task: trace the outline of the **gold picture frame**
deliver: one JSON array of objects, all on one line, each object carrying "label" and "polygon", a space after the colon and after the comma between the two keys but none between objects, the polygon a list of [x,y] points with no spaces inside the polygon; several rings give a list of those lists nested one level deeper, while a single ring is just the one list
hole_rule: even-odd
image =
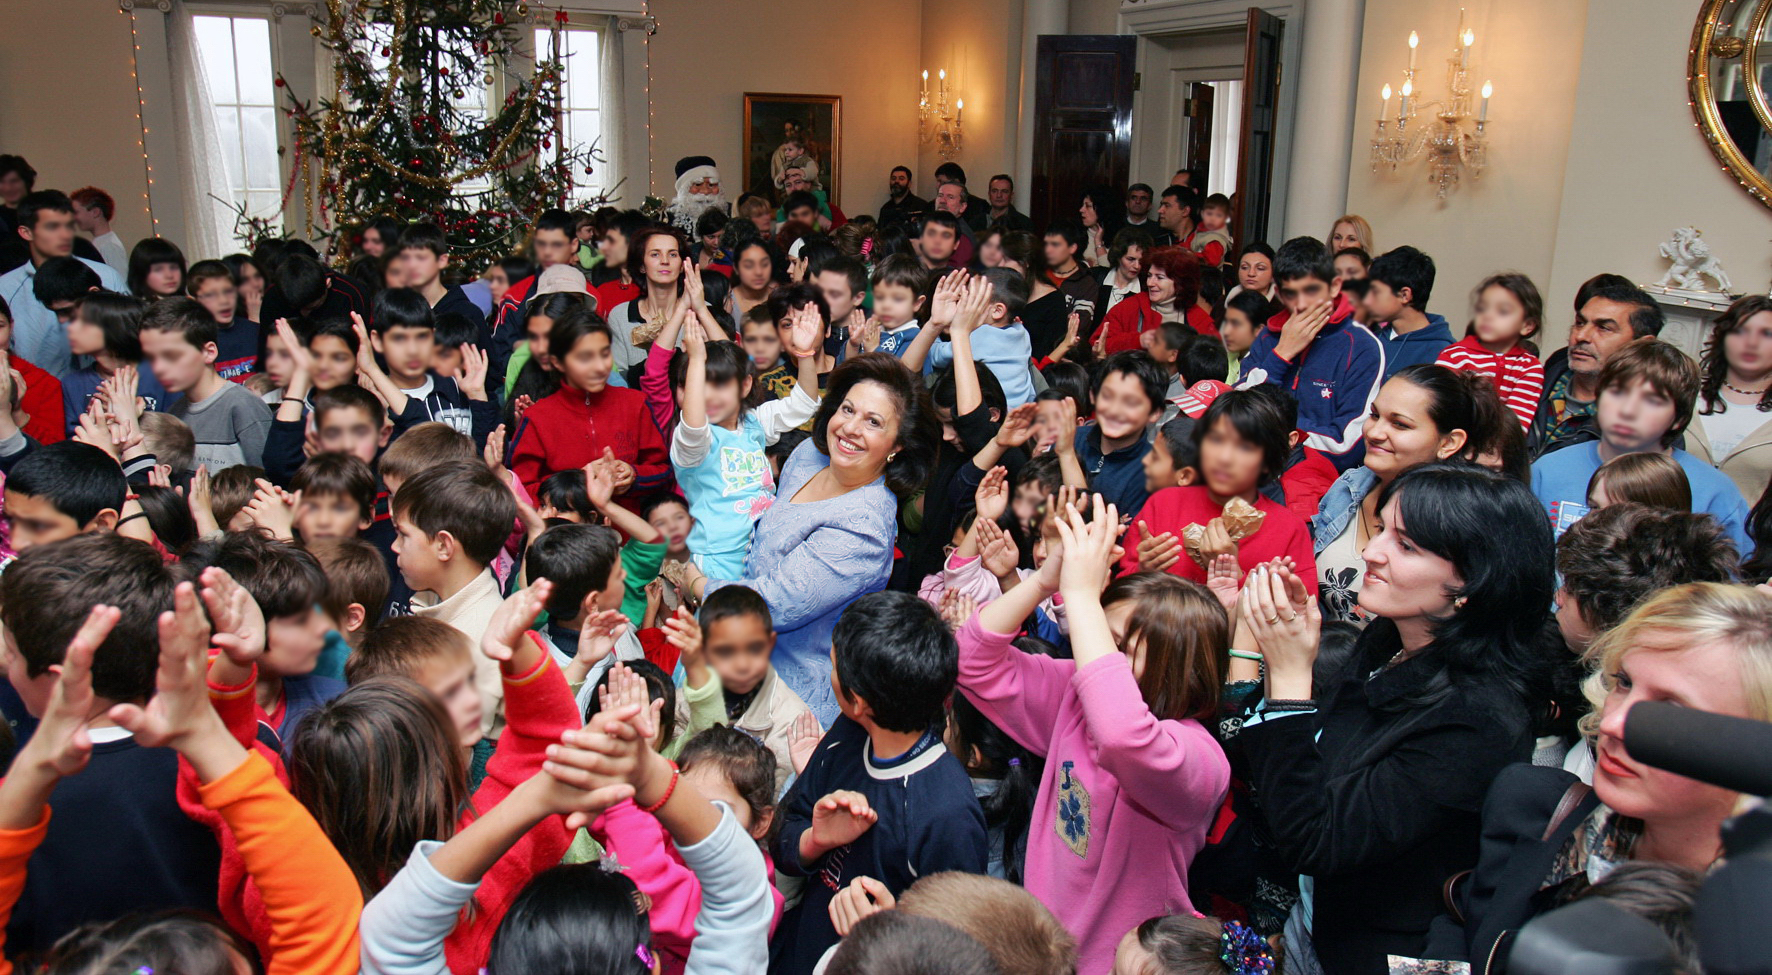
[{"label": "gold picture frame", "polygon": [[840,192],[841,96],[808,94],[747,92],[743,96],[743,186],[745,191],[759,193],[779,204],[782,194],[777,181],[789,142],[797,137],[801,141],[806,157],[816,164],[817,178],[812,181],[827,192],[829,203],[838,204]]},{"label": "gold picture frame", "polygon": [[[1772,180],[1744,153],[1726,123],[1712,81],[1712,72],[1717,63],[1740,59],[1748,103],[1762,131],[1761,138],[1772,133],[1772,115],[1763,86],[1752,82],[1760,71],[1760,45],[1756,39],[1763,36],[1772,8],[1772,0],[1704,0],[1691,40],[1688,67],[1688,90],[1697,126],[1724,169],[1760,203],[1772,208]],[[1744,11],[1752,3],[1743,32],[1733,31],[1740,16],[1724,22],[1724,13]]]}]

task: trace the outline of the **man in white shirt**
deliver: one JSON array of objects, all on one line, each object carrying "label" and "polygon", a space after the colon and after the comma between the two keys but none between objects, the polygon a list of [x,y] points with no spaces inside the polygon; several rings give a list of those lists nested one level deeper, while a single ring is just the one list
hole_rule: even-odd
[{"label": "man in white shirt", "polygon": [[74,206],[74,220],[79,229],[90,236],[94,245],[102,256],[104,263],[121,275],[128,275],[128,252],[119,236],[111,229],[110,222],[115,212],[115,201],[106,191],[93,186],[85,186],[69,194]]},{"label": "man in white shirt", "polygon": [[[74,204],[66,195],[53,189],[28,193],[18,205],[18,236],[28,245],[29,260],[0,277],[0,295],[9,305],[14,321],[13,351],[60,378],[73,367],[65,326],[56,312],[37,300],[31,284],[39,266],[52,257],[73,256],[75,235]],[[104,289],[128,294],[124,277],[104,263],[76,257],[96,273]]]}]

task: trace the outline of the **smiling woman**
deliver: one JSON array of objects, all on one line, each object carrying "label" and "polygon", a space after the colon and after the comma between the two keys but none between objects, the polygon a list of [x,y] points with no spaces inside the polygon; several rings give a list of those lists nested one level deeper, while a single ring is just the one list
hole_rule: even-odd
[{"label": "smiling woman", "polygon": [[858,596],[884,589],[892,570],[898,504],[922,488],[942,432],[924,385],[894,356],[869,352],[849,359],[832,372],[809,440],[796,449],[782,468],[775,502],[759,519],[742,579],[710,580],[692,568],[687,581],[698,596],[725,585],[745,585],[760,592],[769,605],[778,634],[773,663],[781,677],[813,710],[827,728],[839,711],[830,682],[830,637],[839,615]]}]

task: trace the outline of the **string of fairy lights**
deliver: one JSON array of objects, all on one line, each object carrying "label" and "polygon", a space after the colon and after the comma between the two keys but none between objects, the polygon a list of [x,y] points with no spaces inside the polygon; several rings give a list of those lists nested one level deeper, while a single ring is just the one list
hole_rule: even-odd
[{"label": "string of fairy lights", "polygon": [[154,214],[152,197],[154,176],[146,141],[149,131],[145,119],[145,94],[139,74],[139,53],[141,49],[134,5],[130,4],[126,7],[120,7],[120,12],[128,14],[131,33],[131,70],[137,96],[138,143],[144,168],[145,185],[143,191],[144,211],[148,218],[155,236],[159,234],[158,221]]}]

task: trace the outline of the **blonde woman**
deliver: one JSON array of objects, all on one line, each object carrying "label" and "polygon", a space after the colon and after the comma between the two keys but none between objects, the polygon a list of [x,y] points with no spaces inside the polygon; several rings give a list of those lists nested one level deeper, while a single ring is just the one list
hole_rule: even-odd
[{"label": "blonde woman", "polygon": [[1375,249],[1372,226],[1361,216],[1348,214],[1336,219],[1328,239],[1329,252],[1333,255],[1349,248],[1358,248],[1375,257],[1380,253]]},{"label": "blonde woman", "polygon": [[1586,658],[1594,670],[1585,688],[1594,710],[1581,721],[1596,757],[1591,788],[1561,769],[1515,764],[1499,775],[1484,804],[1483,855],[1473,875],[1451,891],[1452,902],[1462,907],[1463,925],[1443,916],[1436,922],[1426,958],[1470,958],[1473,975],[1483,975],[1496,940],[1615,865],[1636,859],[1704,874],[1722,855],[1718,828],[1741,806],[1743,795],[1651,767],[1629,756],[1623,743],[1626,713],[1638,702],[1663,701],[1734,717],[1772,722],[1772,595],[1743,585],[1703,582],[1671,587],[1648,599],[1591,645]]}]

